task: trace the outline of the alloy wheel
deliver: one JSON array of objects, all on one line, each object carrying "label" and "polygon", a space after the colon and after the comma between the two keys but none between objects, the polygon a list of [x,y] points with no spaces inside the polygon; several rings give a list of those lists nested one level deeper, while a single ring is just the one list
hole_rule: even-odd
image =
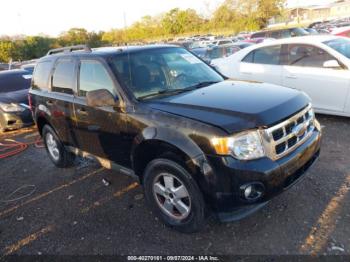
[{"label": "alloy wheel", "polygon": [[155,177],[153,184],[153,193],[156,201],[162,212],[171,217],[177,220],[182,220],[186,218],[190,214],[191,208],[191,199],[188,191],[184,183],[177,178],[173,175],[168,173],[162,173]]}]

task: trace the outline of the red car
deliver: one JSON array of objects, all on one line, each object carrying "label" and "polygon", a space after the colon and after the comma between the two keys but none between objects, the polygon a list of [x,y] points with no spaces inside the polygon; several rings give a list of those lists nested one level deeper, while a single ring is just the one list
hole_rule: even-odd
[{"label": "red car", "polygon": [[334,35],[339,36],[349,37],[350,39],[350,26],[345,27],[337,28],[333,29],[331,33]]}]

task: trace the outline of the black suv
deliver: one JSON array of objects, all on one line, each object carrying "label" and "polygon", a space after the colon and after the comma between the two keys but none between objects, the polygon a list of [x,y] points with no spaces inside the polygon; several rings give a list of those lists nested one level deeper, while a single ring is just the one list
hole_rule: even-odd
[{"label": "black suv", "polygon": [[57,167],[67,167],[73,165],[74,155],[93,156],[104,166],[137,178],[143,186],[146,199],[152,209],[166,224],[184,232],[199,230],[208,214],[217,214],[221,221],[233,221],[252,213],[263,206],[273,197],[290,187],[298,181],[319,156],[321,135],[320,126],[315,117],[308,97],[299,91],[269,84],[227,80],[201,60],[183,48],[169,45],[100,48],[92,50],[83,46],[65,48],[51,51],[37,62],[30,92],[31,109],[39,131],[43,138],[50,158]]}]

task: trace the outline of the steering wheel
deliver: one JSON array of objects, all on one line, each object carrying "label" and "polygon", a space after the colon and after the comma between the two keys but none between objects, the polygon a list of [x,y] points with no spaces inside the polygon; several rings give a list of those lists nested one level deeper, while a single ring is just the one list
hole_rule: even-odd
[{"label": "steering wheel", "polygon": [[184,73],[180,73],[180,74],[174,77],[174,83],[175,85],[179,85],[184,86],[184,83],[186,87],[189,84],[193,84],[191,83],[196,82],[196,79],[192,76]]}]

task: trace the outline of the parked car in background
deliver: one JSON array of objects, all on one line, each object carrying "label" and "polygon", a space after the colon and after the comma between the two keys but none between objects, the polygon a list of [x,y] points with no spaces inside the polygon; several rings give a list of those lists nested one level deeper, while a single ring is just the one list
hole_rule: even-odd
[{"label": "parked car in background", "polygon": [[216,59],[220,58],[227,57],[241,50],[237,45],[229,44],[224,44],[226,45],[215,46],[211,48],[208,48],[206,53],[203,59],[207,62],[210,63]]},{"label": "parked car in background", "polygon": [[172,46],[155,46],[123,47],[94,49],[78,46],[49,51],[48,55],[39,60],[34,73],[30,95],[33,114],[50,159],[58,167],[68,167],[74,165],[74,155],[79,154],[96,158],[102,165],[138,179],[143,187],[146,201],[155,214],[168,226],[183,232],[199,231],[205,224],[207,215],[215,213],[222,222],[241,219],[263,207],[271,199],[296,184],[319,157],[321,140],[321,130],[307,96],[299,91],[267,84],[227,80],[206,64],[183,48]]},{"label": "parked car in background", "polygon": [[302,28],[288,28],[288,29],[268,30],[262,31],[252,34],[250,38],[252,39],[257,38],[269,38],[278,39],[294,37],[301,36],[305,36],[310,34],[304,29]]},{"label": "parked car in background", "polygon": [[204,47],[200,47],[202,48],[196,48],[189,50],[193,53],[199,57],[204,60],[205,56],[206,58],[208,48]]},{"label": "parked car in background", "polygon": [[216,60],[214,64],[215,68],[228,77],[246,80],[252,80],[276,84],[300,90],[308,94],[311,98],[316,111],[322,113],[346,116],[350,116],[350,39],[329,35],[320,35],[278,40],[274,42],[261,44],[244,49],[226,58]]},{"label": "parked car in background", "polygon": [[240,42],[236,42],[232,45],[238,46],[241,50],[242,49],[255,45],[255,43],[246,41],[242,41]]},{"label": "parked car in background", "polygon": [[231,44],[235,41],[233,41],[229,39],[223,39],[219,40],[215,40],[210,43],[215,46],[219,46],[224,45]]},{"label": "parked car in background", "polygon": [[35,64],[25,64],[21,66],[20,69],[24,70],[32,74],[33,74],[34,68],[35,68]]},{"label": "parked car in background", "polygon": [[312,28],[306,28],[303,30],[307,31],[310,35],[318,35],[319,33],[316,29]]},{"label": "parked car in background", "polygon": [[32,75],[31,73],[25,70],[19,70],[12,70],[4,71],[0,72],[0,131],[12,130],[22,128],[22,127],[32,125],[33,121],[31,112],[29,108],[28,97],[28,91],[30,86]]},{"label": "parked car in background", "polygon": [[346,26],[348,27],[342,27],[333,29],[331,33],[333,35],[346,37],[350,38],[350,26]]},{"label": "parked car in background", "polygon": [[276,40],[272,38],[253,38],[251,39],[247,39],[243,41],[246,42],[257,44]]}]

